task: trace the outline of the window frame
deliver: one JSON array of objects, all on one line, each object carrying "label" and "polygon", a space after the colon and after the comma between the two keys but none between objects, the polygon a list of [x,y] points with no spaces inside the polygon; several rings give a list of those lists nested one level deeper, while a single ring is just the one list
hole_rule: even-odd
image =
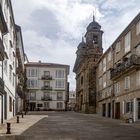
[{"label": "window frame", "polygon": [[136,35],[140,34],[140,20],[139,20],[136,25]]},{"label": "window frame", "polygon": [[65,78],[65,70],[61,70],[63,69],[59,70],[56,70],[55,77],[58,78]]},{"label": "window frame", "polygon": [[126,76],[124,82],[124,89],[126,90],[130,89],[130,76]]},{"label": "window frame", "polygon": [[126,103],[125,111],[126,113],[133,112],[133,102],[131,101],[127,102]]},{"label": "window frame", "polygon": [[120,82],[116,82],[118,83],[115,83],[115,93],[116,95],[120,93]]},{"label": "window frame", "polygon": [[131,49],[131,31],[129,31],[125,36],[124,41],[124,45],[125,53],[128,53]]},{"label": "window frame", "polygon": [[118,53],[120,52],[121,48],[121,42],[119,40],[116,44],[115,48],[115,52]]},{"label": "window frame", "polygon": [[140,70],[136,72],[136,85],[139,86],[140,86]]},{"label": "window frame", "polygon": [[[58,79],[60,80],[56,80],[55,85],[56,88],[64,88],[65,86],[65,81],[63,80]],[[61,83],[61,84],[60,85],[60,83]]]}]

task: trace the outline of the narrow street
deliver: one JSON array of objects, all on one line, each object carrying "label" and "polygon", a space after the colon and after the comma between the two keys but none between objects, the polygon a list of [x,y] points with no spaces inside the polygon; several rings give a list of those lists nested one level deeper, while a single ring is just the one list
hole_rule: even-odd
[{"label": "narrow street", "polygon": [[19,140],[139,140],[140,138],[140,124],[126,124],[119,120],[115,120],[101,117],[91,114],[86,114],[71,112],[47,112],[45,113],[38,112],[34,113],[31,114],[38,115],[42,114],[43,115],[48,114],[48,119],[47,117],[42,119],[25,131],[19,136],[14,137],[13,135],[10,140],[14,139]]}]

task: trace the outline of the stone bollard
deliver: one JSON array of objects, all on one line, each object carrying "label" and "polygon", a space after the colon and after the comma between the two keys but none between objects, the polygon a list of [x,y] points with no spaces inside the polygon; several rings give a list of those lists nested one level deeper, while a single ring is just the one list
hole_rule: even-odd
[{"label": "stone bollard", "polygon": [[19,123],[19,116],[17,116],[17,123]]},{"label": "stone bollard", "polygon": [[7,123],[7,130],[6,134],[11,134],[11,130],[10,132],[11,128],[11,123]]},{"label": "stone bollard", "polygon": [[22,118],[24,118],[24,113],[22,111],[21,116],[22,114]]}]

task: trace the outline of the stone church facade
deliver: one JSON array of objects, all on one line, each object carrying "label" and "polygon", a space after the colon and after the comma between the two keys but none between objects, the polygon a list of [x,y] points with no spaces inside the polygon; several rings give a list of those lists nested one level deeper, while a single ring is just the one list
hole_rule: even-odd
[{"label": "stone church facade", "polygon": [[84,42],[84,37],[82,38],[82,42],[78,45],[76,55],[77,53],[77,56],[73,70],[76,74],[76,111],[80,112],[89,113],[95,113],[96,111],[96,64],[103,53],[102,42],[102,36],[103,32],[101,29],[101,27],[97,21],[96,23],[94,16],[93,17],[93,21],[87,26],[87,30],[85,34],[85,40]]},{"label": "stone church facade", "polygon": [[76,62],[73,70],[76,74],[76,99],[77,103],[76,108],[77,111],[87,113],[97,113],[103,117],[107,117],[124,120],[126,122],[133,122],[140,121],[140,13],[139,13],[122,32],[116,39],[108,49],[103,54],[102,43],[102,36],[103,32],[100,25],[96,22],[94,18],[87,28],[87,31],[85,35],[86,41],[82,40],[82,42],[78,45]]}]

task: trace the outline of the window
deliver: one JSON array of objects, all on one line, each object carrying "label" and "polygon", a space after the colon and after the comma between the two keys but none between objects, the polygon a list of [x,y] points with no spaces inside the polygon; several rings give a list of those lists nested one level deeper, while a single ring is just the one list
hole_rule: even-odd
[{"label": "window", "polygon": [[4,71],[7,75],[7,60],[4,60]]},{"label": "window", "polygon": [[9,50],[9,57],[12,62],[13,58],[12,49],[11,44],[9,40],[9,47],[10,45]]},{"label": "window", "polygon": [[49,109],[50,107],[50,103],[48,102],[44,102],[44,107],[45,109]]},{"label": "window", "polygon": [[61,102],[57,102],[57,109],[62,109],[63,107],[63,103]]},{"label": "window", "polygon": [[137,70],[136,77],[136,85],[139,86],[140,84],[140,69],[138,72]]},{"label": "window", "polygon": [[4,46],[7,48],[8,48],[8,37],[9,36],[5,35],[3,37]]},{"label": "window", "polygon": [[108,87],[108,90],[107,95],[110,96],[111,95],[112,87]]},{"label": "window", "polygon": [[103,61],[103,72],[107,71],[106,70],[106,58],[104,58]]},{"label": "window", "polygon": [[38,81],[33,79],[28,79],[27,84],[28,88],[37,88],[38,86]]},{"label": "window", "polygon": [[37,75],[37,69],[31,69],[30,73],[31,71],[31,77],[36,77]]},{"label": "window", "polygon": [[103,77],[99,78],[99,85],[101,88],[102,84],[102,78]]},{"label": "window", "polygon": [[111,50],[108,54],[107,58],[108,62],[111,61]]},{"label": "window", "polygon": [[93,43],[96,44],[98,43],[98,37],[94,35],[93,38]]},{"label": "window", "polygon": [[115,50],[116,53],[120,52],[120,49],[121,45],[120,41],[118,42],[117,42]]},{"label": "window", "polygon": [[10,95],[9,98],[9,111],[12,112],[12,99]]},{"label": "window", "polygon": [[125,89],[129,89],[130,87],[130,77],[128,76],[126,77],[125,78]]},{"label": "window", "polygon": [[50,87],[50,81],[45,81],[44,84],[44,86],[49,87]]},{"label": "window", "polygon": [[130,32],[128,32],[125,37],[125,43],[124,41],[125,47],[125,53],[129,52],[130,51],[131,43],[131,36]]},{"label": "window", "polygon": [[30,95],[30,100],[36,100],[36,92],[31,92]]},{"label": "window", "polygon": [[127,102],[126,105],[126,113],[131,112],[133,112],[133,102]]},{"label": "window", "polygon": [[8,20],[8,9],[7,11],[8,5],[8,1],[6,0],[4,4],[4,13],[6,20],[7,22]]},{"label": "window", "polygon": [[110,74],[111,76],[110,71],[111,70],[107,71],[107,80],[110,80]]},{"label": "window", "polygon": [[81,78],[81,87],[83,84],[83,75]]},{"label": "window", "polygon": [[56,78],[64,78],[64,70],[56,70]]},{"label": "window", "polygon": [[63,100],[63,92],[57,92],[57,100]]},{"label": "window", "polygon": [[64,88],[64,80],[56,80],[56,88]]},{"label": "window", "polygon": [[140,20],[136,25],[136,34],[138,35],[140,32]]},{"label": "window", "polygon": [[12,29],[13,23],[11,16],[10,17],[10,29]]},{"label": "window", "polygon": [[139,44],[136,48],[136,54],[139,55],[140,55],[140,46]]},{"label": "window", "polygon": [[102,71],[102,60],[99,64],[99,71]]},{"label": "window", "polygon": [[107,87],[106,86],[106,74],[104,74],[103,77],[103,88]]},{"label": "window", "polygon": [[120,83],[118,81],[115,85],[115,94],[118,94],[120,91]]},{"label": "window", "polygon": [[28,69],[27,72],[27,76],[30,77],[37,77],[37,69]]},{"label": "window", "polygon": [[50,76],[50,71],[44,71],[44,76]]},{"label": "window", "polygon": [[9,79],[11,82],[12,78],[12,67],[13,66],[9,65]]},{"label": "window", "polygon": [[13,72],[13,87],[15,84],[15,74]]},{"label": "window", "polygon": [[46,98],[50,98],[50,92],[44,92],[44,97]]}]

